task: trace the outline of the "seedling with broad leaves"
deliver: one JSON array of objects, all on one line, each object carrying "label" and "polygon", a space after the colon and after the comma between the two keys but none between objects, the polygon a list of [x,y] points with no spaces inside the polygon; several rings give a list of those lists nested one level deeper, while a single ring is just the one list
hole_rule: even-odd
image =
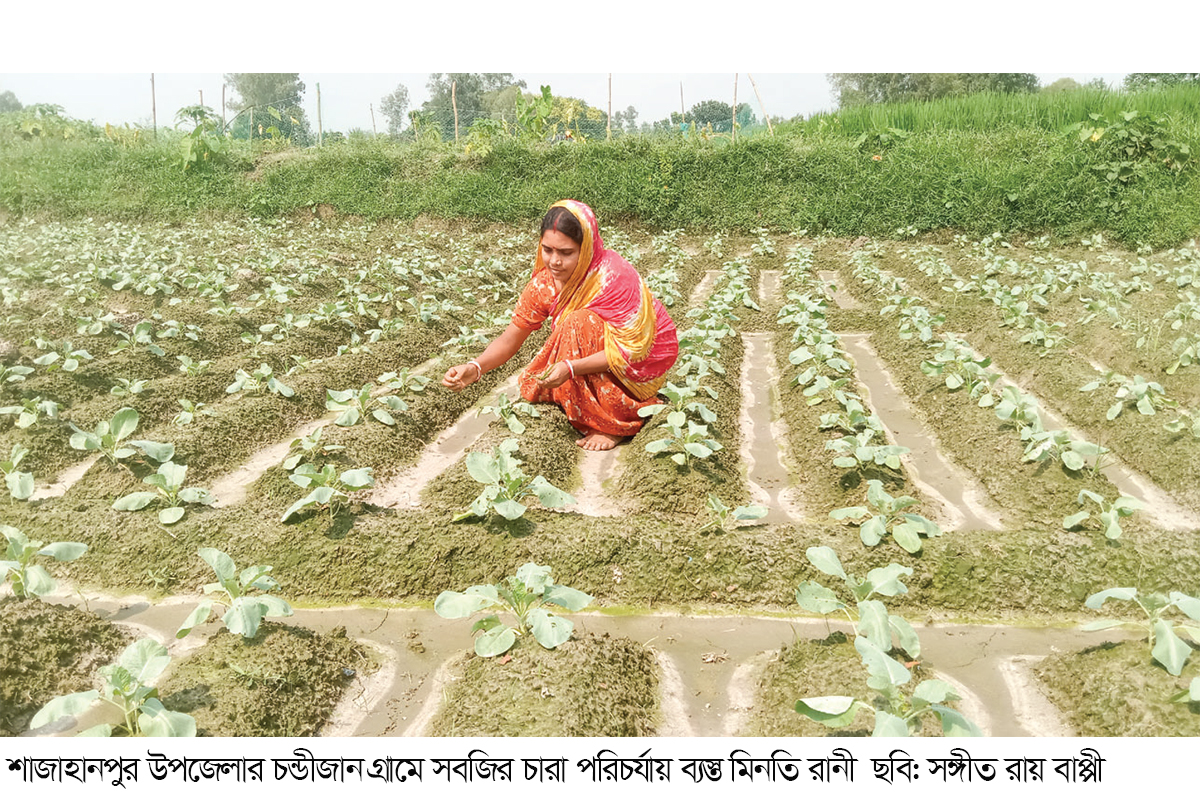
[{"label": "seedling with broad leaves", "polygon": [[178,399],[177,401],[181,408],[181,412],[177,413],[172,420],[172,423],[177,426],[182,427],[189,425],[195,421],[198,416],[217,417],[217,413],[210,405],[203,402],[193,402],[187,399]]},{"label": "seedling with broad leaves", "polygon": [[312,433],[293,440],[290,445],[288,454],[282,462],[284,469],[291,471],[303,462],[311,461],[318,456],[327,456],[344,450],[346,446],[333,444],[321,444],[324,431],[324,426],[316,428]]},{"label": "seedling with broad leaves", "polygon": [[159,502],[164,507],[158,511],[159,522],[164,525],[170,525],[179,521],[186,513],[185,504],[199,504],[211,506],[215,501],[207,489],[183,486],[187,470],[186,466],[168,461],[159,466],[156,472],[143,478],[143,482],[155,487],[157,491],[144,491],[134,492],[117,499],[113,505],[113,509],[121,511],[135,511],[143,509],[152,503]]},{"label": "seedling with broad leaves", "polygon": [[59,410],[56,402],[38,397],[23,399],[19,405],[12,405],[0,407],[0,415],[14,415],[18,417],[15,423],[16,428],[25,429],[35,427],[43,417],[53,420],[57,420]]},{"label": "seedling with broad leaves", "polygon": [[69,424],[74,431],[69,440],[71,447],[77,450],[98,452],[115,465],[120,461],[136,454],[139,449],[156,462],[164,463],[172,459],[174,452],[174,444],[145,440],[130,440],[126,439],[138,428],[139,416],[136,410],[130,407],[125,407],[117,411],[110,421],[99,420],[92,432],[83,431],[73,423]]},{"label": "seedling with broad leaves", "polygon": [[350,389],[339,391],[327,390],[326,410],[339,413],[334,422],[338,426],[347,427],[356,425],[369,415],[385,425],[393,426],[397,423],[392,413],[407,410],[407,405],[399,396],[391,395],[373,396],[374,384],[366,383],[359,390]]},{"label": "seedling with broad leaves", "polygon": [[374,487],[374,480],[371,468],[353,468],[338,474],[335,465],[327,464],[318,470],[314,464],[306,463],[297,468],[289,477],[292,482],[305,489],[312,488],[309,494],[295,503],[283,514],[281,521],[285,523],[302,511],[310,507],[326,507],[332,520],[343,506],[349,502],[350,493],[361,491]]},{"label": "seedling with broad leaves", "polygon": [[5,579],[11,580],[14,595],[19,598],[39,597],[53,593],[57,586],[56,582],[43,567],[33,564],[35,557],[47,557],[63,562],[71,561],[79,557],[87,551],[87,544],[65,541],[45,544],[41,541],[29,540],[19,529],[6,525],[0,525],[0,531],[5,537],[7,544],[5,558],[0,564],[4,571]]},{"label": "seedling with broad leaves", "polygon": [[892,563],[885,567],[873,569],[862,579],[845,571],[835,551],[831,548],[822,546],[807,549],[806,556],[810,563],[822,573],[842,579],[853,598],[858,615],[852,614],[849,605],[840,600],[835,592],[816,582],[806,581],[801,583],[796,592],[797,603],[806,610],[825,616],[835,613],[844,614],[854,629],[854,637],[864,637],[884,652],[891,651],[894,635],[902,649],[912,658],[920,657],[920,642],[911,625],[900,616],[889,615],[883,602],[871,598],[876,595],[890,597],[908,592],[900,577],[913,574],[912,569]]},{"label": "seedling with broad leaves", "polygon": [[527,496],[534,495],[545,508],[560,508],[577,502],[574,497],[550,484],[543,476],[539,475],[531,479],[521,470],[522,461],[515,456],[518,446],[516,438],[507,438],[489,454],[482,452],[471,452],[466,459],[466,466],[471,477],[486,486],[467,511],[454,516],[453,521],[459,521],[469,517],[485,517],[490,509],[508,520],[515,520],[523,516],[527,508],[522,502]]},{"label": "seedling with broad leaves", "polygon": [[477,633],[474,644],[475,653],[482,657],[499,656],[508,651],[521,635],[530,634],[545,649],[554,649],[570,639],[574,623],[545,609],[545,605],[555,605],[574,612],[580,611],[594,600],[592,596],[570,587],[554,584],[549,566],[540,566],[530,562],[521,566],[513,576],[498,584],[471,586],[465,592],[444,591],[435,599],[434,610],[440,617],[452,619],[464,618],[484,609],[496,607],[516,617],[516,626],[505,625],[495,613],[475,622],[471,633]]},{"label": "seedling with broad leaves", "polygon": [[[1176,633],[1181,631],[1194,643],[1200,643],[1200,599],[1175,591],[1165,595],[1158,593],[1140,593],[1136,588],[1116,587],[1093,594],[1084,603],[1090,609],[1099,609],[1109,600],[1132,602],[1138,606],[1146,616],[1145,626],[1148,634],[1152,657],[1156,660],[1173,676],[1179,676],[1193,647]],[[1088,631],[1102,630],[1122,625],[1123,621],[1111,619],[1087,623],[1083,628]],[[1165,617],[1172,608],[1186,616],[1190,623],[1177,623]]]},{"label": "seedling with broad leaves", "polygon": [[218,581],[204,585],[203,594],[217,598],[202,600],[178,629],[176,637],[183,638],[195,627],[206,623],[211,617],[214,604],[221,604],[226,608],[222,620],[231,633],[250,639],[255,638],[264,617],[288,617],[294,614],[288,602],[265,591],[277,591],[281,585],[269,575],[273,568],[269,565],[255,565],[238,572],[235,563],[225,552],[212,548],[200,548],[197,554],[215,571]]},{"label": "seedling with broad leaves", "polygon": [[1090,392],[1104,386],[1117,386],[1115,397],[1116,401],[1107,411],[1106,418],[1111,421],[1121,415],[1127,404],[1134,404],[1141,415],[1155,415],[1157,410],[1176,407],[1176,403],[1166,396],[1162,384],[1148,381],[1140,375],[1136,375],[1131,379],[1113,371],[1108,371],[1104,376],[1087,384],[1080,388],[1082,392]]},{"label": "seedling with broad leaves", "polygon": [[1028,428],[1022,431],[1022,438],[1027,442],[1022,461],[1029,462],[1058,458],[1067,469],[1074,471],[1082,470],[1088,463],[1088,459],[1092,459],[1093,472],[1098,471],[1102,465],[1103,458],[1110,450],[1092,442],[1075,439],[1067,430],[1042,430],[1038,428]]},{"label": "seedling with broad leaves", "polygon": [[668,398],[669,404],[655,404],[640,408],[637,415],[647,418],[667,409],[693,415],[706,425],[716,422],[717,415],[702,402],[694,400],[701,392],[714,400],[719,396],[714,389],[699,384],[699,378],[695,376],[687,376],[683,387],[668,381],[660,393]]},{"label": "seedling with broad leaves", "polygon": [[278,380],[273,374],[273,369],[266,363],[261,363],[259,368],[251,373],[239,368],[235,374],[235,381],[226,388],[225,393],[230,394],[241,392],[247,395],[259,395],[266,391],[272,392],[287,398],[294,396],[294,390],[289,386]]},{"label": "seedling with broad leaves", "polygon": [[901,469],[900,457],[911,451],[906,447],[884,443],[875,444],[876,439],[883,439],[882,425],[875,416],[870,416],[869,421],[880,425],[879,429],[868,427],[842,438],[826,441],[825,450],[834,452],[839,455],[832,461],[836,467],[861,470],[873,466],[886,467],[897,471]]},{"label": "seedling with broad leaves", "polygon": [[869,506],[857,506],[837,509],[829,514],[834,520],[859,519],[869,515],[868,519],[859,525],[860,537],[864,545],[875,546],[889,533],[902,548],[913,555],[922,549],[921,536],[934,537],[943,534],[937,524],[919,515],[903,511],[917,503],[915,498],[908,496],[893,497],[884,490],[881,481],[873,479],[868,482],[867,500]]},{"label": "seedling with broad leaves", "polygon": [[715,495],[709,493],[706,503],[706,508],[710,511],[709,521],[696,532],[701,533],[711,530],[719,530],[724,531],[727,523],[731,518],[735,522],[757,520],[766,516],[769,511],[766,507],[758,505],[742,505],[732,509]]},{"label": "seedling with broad leaves", "polygon": [[128,646],[118,658],[117,662],[99,669],[103,684],[102,689],[69,694],[52,700],[36,713],[29,725],[35,729],[67,716],[75,716],[89,709],[96,700],[101,698],[121,712],[122,720],[118,725],[101,724],[83,731],[78,735],[107,737],[115,734],[152,737],[195,737],[196,721],[188,714],[167,710],[158,697],[157,689],[147,684],[152,682],[169,666],[170,658],[166,648],[148,636]]},{"label": "seedling with broad leaves", "polygon": [[1121,496],[1110,502],[1094,491],[1084,489],[1078,494],[1077,502],[1082,508],[1090,500],[1100,507],[1099,512],[1094,513],[1086,509],[1065,517],[1063,521],[1063,528],[1069,530],[1080,525],[1095,515],[1109,540],[1117,540],[1124,534],[1119,522],[1121,518],[1129,517],[1144,506],[1141,501],[1133,497]]},{"label": "seedling with broad leaves", "polygon": [[706,459],[722,448],[721,444],[709,436],[707,424],[700,424],[687,418],[686,413],[679,411],[673,411],[668,414],[666,422],[659,426],[668,430],[669,436],[646,444],[645,450],[652,454],[674,451],[670,460],[681,466],[690,467],[692,459]]},{"label": "seedling with broad leaves", "polygon": [[951,737],[983,736],[978,727],[956,710],[945,705],[960,698],[952,686],[943,680],[931,679],[922,681],[910,692],[903,687],[912,681],[912,674],[906,666],[893,658],[865,637],[855,638],[855,645],[869,674],[868,686],[879,693],[874,704],[847,696],[831,696],[800,699],[794,707],[798,713],[831,729],[839,729],[850,725],[860,710],[872,712],[874,718],[873,737],[907,737],[920,731],[923,717],[933,715],[941,725],[944,735]]},{"label": "seedling with broad leaves", "polygon": [[519,435],[525,432],[526,428],[525,424],[520,420],[519,415],[524,414],[534,418],[541,418],[540,414],[534,405],[522,400],[516,401],[510,401],[505,393],[500,393],[495,404],[481,407],[477,413],[477,417],[484,414],[494,414],[498,416],[512,433]]},{"label": "seedling with broad leaves", "polygon": [[23,500],[28,499],[34,491],[34,478],[31,473],[19,471],[18,467],[21,462],[29,453],[29,449],[14,443],[9,459],[4,461],[0,461],[0,469],[4,474],[6,483],[12,499]]}]

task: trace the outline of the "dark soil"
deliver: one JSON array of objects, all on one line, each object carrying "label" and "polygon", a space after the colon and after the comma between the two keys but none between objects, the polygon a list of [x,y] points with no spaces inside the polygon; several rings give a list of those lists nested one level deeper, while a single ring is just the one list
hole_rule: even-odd
[{"label": "dark soil", "polygon": [[627,638],[591,634],[571,640],[554,650],[546,650],[527,637],[501,658],[483,658],[469,652],[452,662],[450,669],[455,678],[445,687],[441,709],[429,726],[429,736],[638,737],[655,735],[658,713],[658,669],[652,652]]},{"label": "dark soil", "polygon": [[172,666],[168,677],[159,684],[160,696],[167,707],[194,716],[199,736],[304,737],[316,735],[355,676],[378,668],[374,658],[359,644],[347,638],[341,627],[326,635],[302,628],[268,623],[250,640],[224,630],[211,638],[203,649]]},{"label": "dark soil", "polygon": [[11,597],[0,600],[0,735],[18,735],[26,730],[29,722],[39,709],[55,697],[92,689],[96,670],[115,661],[121,650],[133,640],[122,630],[90,613],[75,608],[49,604],[37,599],[22,600]]}]

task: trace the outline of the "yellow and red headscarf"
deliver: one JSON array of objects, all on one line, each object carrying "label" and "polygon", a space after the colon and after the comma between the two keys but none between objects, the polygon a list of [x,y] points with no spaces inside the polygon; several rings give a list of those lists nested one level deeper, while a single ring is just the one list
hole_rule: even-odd
[{"label": "yellow and red headscarf", "polygon": [[[557,202],[551,208],[564,207],[578,219],[583,235],[577,267],[562,288],[552,313],[554,319],[576,310],[587,309],[596,313],[605,323],[605,352],[611,372],[636,399],[645,400],[655,395],[665,382],[666,373],[674,363],[678,350],[673,324],[660,303],[656,302],[638,271],[617,253],[604,247],[595,215],[586,204],[570,199]],[[534,276],[546,268],[539,246],[533,272]]]}]

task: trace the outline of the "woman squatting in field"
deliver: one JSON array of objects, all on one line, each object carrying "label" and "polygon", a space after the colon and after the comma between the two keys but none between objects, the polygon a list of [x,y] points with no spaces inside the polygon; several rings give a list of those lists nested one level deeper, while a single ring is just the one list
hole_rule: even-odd
[{"label": "woman squatting in field", "polygon": [[448,368],[441,383],[447,388],[459,392],[513,357],[528,338],[549,317],[552,334],[520,376],[520,395],[531,403],[557,403],[581,437],[575,442],[586,450],[608,450],[639,431],[644,423],[638,409],[657,403],[656,395],[679,354],[676,327],[660,301],[654,298],[637,270],[617,253],[604,247],[595,215],[587,205],[572,199],[555,203],[542,220],[540,242],[531,278],[522,292],[508,327],[474,360]]}]

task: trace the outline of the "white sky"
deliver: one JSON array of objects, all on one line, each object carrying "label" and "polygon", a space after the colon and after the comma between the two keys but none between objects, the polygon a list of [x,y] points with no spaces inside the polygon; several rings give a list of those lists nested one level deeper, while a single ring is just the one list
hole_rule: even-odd
[{"label": "white sky", "polygon": [[[44,102],[62,105],[68,115],[101,123],[151,122],[150,72],[154,72],[158,125],[171,125],[178,108],[200,101],[219,110],[223,71],[298,71],[306,86],[304,105],[315,130],[317,83],[321,89],[321,115],[325,130],[371,129],[370,104],[380,131],[387,126],[378,108],[381,98],[403,82],[414,108],[423,103],[429,70],[512,72],[535,91],[539,84],[606,110],[611,70],[613,111],[636,106],[640,123],[661,119],[680,107],[680,82],[686,108],[706,98],[732,102],[736,69],[753,74],[767,112],[775,119],[833,108],[825,73],[837,71],[1024,71],[1036,73],[1044,85],[1066,75],[1083,82],[1095,77],[1117,85],[1126,71],[1185,70],[1189,48],[1132,44],[1125,30],[1105,14],[1088,14],[1027,0],[974,6],[959,2],[886,3],[876,0],[815,10],[796,3],[749,0],[711,11],[703,4],[613,0],[587,8],[556,2],[479,3],[474,0],[413,10],[410,3],[327,2],[313,11],[293,12],[278,4],[214,2],[172,5],[129,0],[117,6],[69,1],[38,11],[29,4],[10,4],[3,16],[11,33],[0,53],[0,92],[11,89],[23,104]],[[1196,30],[1200,4],[1180,5],[1171,15],[1174,30]],[[763,113],[745,72],[738,74],[737,98]]]}]

